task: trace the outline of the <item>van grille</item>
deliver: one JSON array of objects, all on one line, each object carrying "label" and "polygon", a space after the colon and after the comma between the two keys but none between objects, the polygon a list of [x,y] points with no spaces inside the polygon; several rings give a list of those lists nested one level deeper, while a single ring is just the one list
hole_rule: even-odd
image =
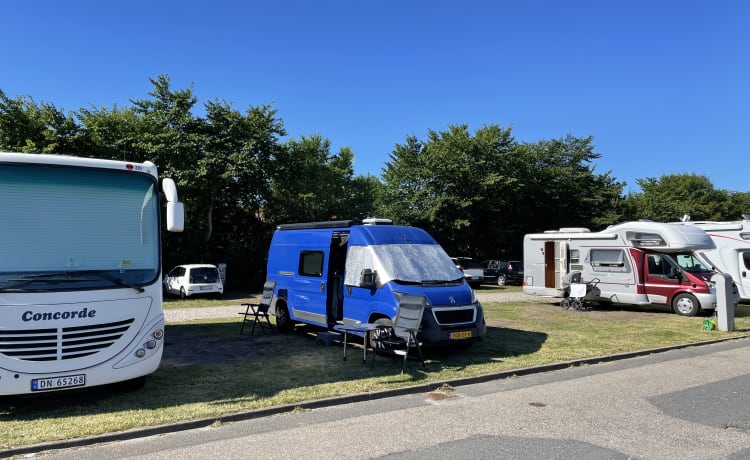
[{"label": "van grille", "polygon": [[474,323],[476,316],[476,307],[448,308],[441,307],[439,308],[433,308],[432,311],[434,317],[437,323],[441,326],[461,325]]},{"label": "van grille", "polygon": [[120,339],[134,322],[134,318],[121,321],[101,324],[60,328],[51,328],[27,330],[0,330],[0,354],[14,359],[26,361],[59,361],[79,358],[91,355],[106,349]]}]

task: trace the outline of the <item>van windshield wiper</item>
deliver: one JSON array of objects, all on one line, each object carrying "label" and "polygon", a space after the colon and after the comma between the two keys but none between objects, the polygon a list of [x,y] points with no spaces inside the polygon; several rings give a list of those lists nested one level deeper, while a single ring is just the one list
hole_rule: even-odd
[{"label": "van windshield wiper", "polygon": [[464,279],[462,278],[457,278],[459,279],[449,280],[424,280],[420,283],[423,285],[440,285],[455,284],[459,283]]}]

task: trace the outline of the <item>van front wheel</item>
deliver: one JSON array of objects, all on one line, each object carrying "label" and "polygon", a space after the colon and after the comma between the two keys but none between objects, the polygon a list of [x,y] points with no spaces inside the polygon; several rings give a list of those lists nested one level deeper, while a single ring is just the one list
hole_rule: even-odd
[{"label": "van front wheel", "polygon": [[393,325],[392,321],[388,318],[379,318],[373,322],[380,327],[376,329],[369,332],[369,341],[370,345],[376,353],[384,350],[383,344],[377,340],[381,334],[388,334]]},{"label": "van front wheel", "polygon": [[687,293],[681,293],[674,298],[672,304],[673,311],[679,315],[692,317],[697,315],[701,310],[700,304],[698,300],[694,295]]}]

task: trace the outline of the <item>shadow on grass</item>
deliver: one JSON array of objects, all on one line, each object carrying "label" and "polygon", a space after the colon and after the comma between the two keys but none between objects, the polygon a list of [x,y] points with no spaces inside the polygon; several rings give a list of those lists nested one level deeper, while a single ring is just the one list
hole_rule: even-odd
[{"label": "shadow on grass", "polygon": [[[167,325],[164,354],[160,368],[146,379],[145,385],[141,390],[126,392],[115,385],[82,390],[0,399],[0,421],[48,420],[108,413],[153,410],[197,404],[206,404],[220,406],[240,404],[248,408],[270,407],[288,403],[287,392],[297,393],[291,398],[301,402],[336,395],[342,395],[415,384],[439,378],[443,369],[460,370],[470,366],[500,361],[504,358],[537,352],[546,339],[546,334],[488,326],[487,337],[470,347],[424,349],[428,363],[424,369],[415,363],[408,363],[404,374],[400,374],[401,363],[378,355],[373,366],[369,353],[367,363],[362,363],[361,340],[347,350],[347,360],[343,361],[343,347],[337,343],[329,347],[317,344],[314,336],[320,329],[304,326],[292,333],[240,335],[238,321],[188,324]],[[329,386],[340,386],[331,392]],[[320,387],[327,387],[321,394]]]}]

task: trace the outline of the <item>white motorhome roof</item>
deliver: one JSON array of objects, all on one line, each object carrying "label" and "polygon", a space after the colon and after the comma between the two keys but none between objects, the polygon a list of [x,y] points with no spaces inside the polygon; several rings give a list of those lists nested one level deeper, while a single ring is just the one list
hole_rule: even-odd
[{"label": "white motorhome roof", "polygon": [[658,249],[667,252],[689,251],[703,249],[711,249],[715,247],[713,240],[699,227],[687,224],[654,222],[646,221],[638,221],[634,222],[627,222],[608,227],[604,232],[615,232],[621,235],[635,247]]},{"label": "white motorhome roof", "polygon": [[527,239],[534,240],[612,240],[621,238],[625,245],[636,247],[660,250],[666,252],[677,252],[704,249],[711,249],[715,247],[713,240],[700,228],[694,225],[686,224],[671,224],[647,221],[636,221],[634,222],[627,222],[611,226],[601,232],[584,232],[580,228],[570,229],[562,229],[556,232],[549,232],[525,235]]},{"label": "white motorhome roof", "polygon": [[727,221],[723,222],[703,221],[689,221],[685,224],[693,224],[701,228],[705,231],[740,231],[746,229],[746,228],[750,230],[750,221]]}]

